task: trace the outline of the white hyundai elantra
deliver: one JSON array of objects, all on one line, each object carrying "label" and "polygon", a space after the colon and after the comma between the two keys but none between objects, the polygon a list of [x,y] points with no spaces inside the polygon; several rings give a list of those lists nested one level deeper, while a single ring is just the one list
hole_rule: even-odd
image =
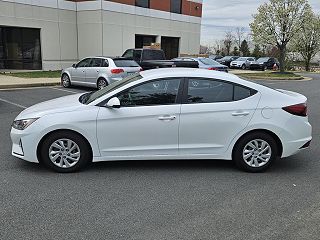
[{"label": "white hyundai elantra", "polygon": [[13,122],[11,133],[12,143],[12,154],[16,157],[32,162],[40,162],[58,172],[71,172],[81,169],[90,162],[125,160],[198,159],[216,159],[233,160],[239,168],[252,172],[258,172],[267,169],[276,158],[290,156],[309,146],[312,138],[312,126],[308,123],[306,97],[293,91],[275,90],[258,84],[243,80],[233,75],[216,71],[176,68],[178,69],[160,69],[141,72],[108,86],[100,91],[63,97],[35,105],[21,112]]}]

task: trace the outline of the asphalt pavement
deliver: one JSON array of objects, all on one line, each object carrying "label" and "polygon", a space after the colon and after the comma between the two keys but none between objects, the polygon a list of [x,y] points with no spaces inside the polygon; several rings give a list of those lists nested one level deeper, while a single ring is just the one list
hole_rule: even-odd
[{"label": "asphalt pavement", "polygon": [[8,90],[0,90],[0,239],[98,239],[123,240],[134,239],[140,240],[171,239],[220,239],[250,240],[265,239],[320,239],[320,168],[319,157],[320,153],[319,142],[320,128],[319,124],[320,112],[320,75],[313,75],[314,81],[261,81],[264,85],[300,92],[308,97],[310,122],[313,126],[313,141],[310,149],[288,158],[279,160],[266,173],[254,174],[242,172],[235,168],[230,161],[134,161],[95,163],[82,172],[70,174],[60,174],[52,172],[40,165],[28,163],[11,156],[10,126],[14,118],[25,108],[42,101],[75,93],[89,91],[90,89],[51,87]]}]

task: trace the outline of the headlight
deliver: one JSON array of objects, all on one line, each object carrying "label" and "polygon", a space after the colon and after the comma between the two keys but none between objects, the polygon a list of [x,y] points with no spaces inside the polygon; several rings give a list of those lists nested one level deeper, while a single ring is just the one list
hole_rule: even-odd
[{"label": "headlight", "polygon": [[18,130],[23,130],[25,129],[38,119],[39,118],[31,118],[33,119],[28,119],[16,120],[13,122],[12,127]]}]

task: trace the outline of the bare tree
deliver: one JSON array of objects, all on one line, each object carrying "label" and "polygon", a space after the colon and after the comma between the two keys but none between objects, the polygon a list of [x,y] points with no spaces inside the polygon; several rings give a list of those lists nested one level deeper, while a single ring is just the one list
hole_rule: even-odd
[{"label": "bare tree", "polygon": [[232,44],[234,37],[232,31],[228,31],[225,33],[225,37],[223,41],[224,42],[224,46],[226,55],[230,55]]}]

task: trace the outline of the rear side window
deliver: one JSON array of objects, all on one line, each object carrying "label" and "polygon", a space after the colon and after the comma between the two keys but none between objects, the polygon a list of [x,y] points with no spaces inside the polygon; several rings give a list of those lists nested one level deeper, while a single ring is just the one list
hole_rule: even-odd
[{"label": "rear side window", "polygon": [[254,95],[253,92],[255,90],[251,90],[250,88],[243,87],[238,85],[235,85],[234,88],[234,101],[238,101],[249,97],[253,95]]},{"label": "rear side window", "polygon": [[188,100],[187,98],[188,103],[206,103],[225,102],[229,102],[233,100],[233,84],[225,82],[212,80],[200,79],[190,79],[188,83]]},{"label": "rear side window", "polygon": [[143,59],[146,60],[164,60],[165,58],[164,52],[160,50],[144,50],[143,53]]},{"label": "rear side window", "polygon": [[257,91],[246,87],[231,83],[223,81],[211,79],[188,79],[188,88],[187,103],[191,104],[194,103],[210,103],[227,102],[238,101],[249,97],[257,93]]},{"label": "rear side window", "polygon": [[91,62],[90,67],[100,67],[102,63],[102,59],[100,58],[93,58]]},{"label": "rear side window", "polygon": [[105,67],[109,67],[109,63],[107,59],[102,59],[102,65],[100,66]]},{"label": "rear side window", "polygon": [[114,60],[115,65],[118,67],[139,67],[139,65],[133,60],[125,60],[117,59],[119,60]]}]

